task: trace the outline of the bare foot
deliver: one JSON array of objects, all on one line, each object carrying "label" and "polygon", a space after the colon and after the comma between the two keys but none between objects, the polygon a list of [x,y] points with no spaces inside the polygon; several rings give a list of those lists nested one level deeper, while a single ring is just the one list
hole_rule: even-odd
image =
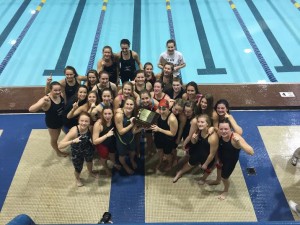
[{"label": "bare foot", "polygon": [[119,170],[123,167],[120,165],[115,163],[113,166],[114,167],[118,170]]},{"label": "bare foot", "polygon": [[173,183],[176,183],[182,176],[177,173],[173,180]]},{"label": "bare foot", "polygon": [[216,180],[207,180],[206,184],[207,183],[209,185],[219,185],[220,183],[220,181]]},{"label": "bare foot", "polygon": [[94,178],[98,178],[99,176],[98,172],[94,171],[90,172],[89,171],[89,175]]},{"label": "bare foot", "polygon": [[56,154],[57,152],[57,156],[61,157],[65,157],[69,156],[69,153],[65,152],[57,151]]},{"label": "bare foot", "polygon": [[201,177],[198,181],[199,186],[200,185],[204,185],[206,182],[206,180],[202,179]]},{"label": "bare foot", "polygon": [[80,179],[76,179],[76,183],[77,187],[81,187],[84,186],[84,185]]},{"label": "bare foot", "polygon": [[135,161],[131,161],[131,164],[134,170],[137,169],[137,165]]},{"label": "bare foot", "polygon": [[106,175],[109,177],[113,176],[112,175],[111,170],[107,168],[105,168]]},{"label": "bare foot", "polygon": [[124,168],[129,175],[131,175],[135,172],[133,170],[128,167],[124,167]]},{"label": "bare foot", "polygon": [[228,192],[223,192],[218,196],[216,197],[220,200],[225,200],[228,194]]}]

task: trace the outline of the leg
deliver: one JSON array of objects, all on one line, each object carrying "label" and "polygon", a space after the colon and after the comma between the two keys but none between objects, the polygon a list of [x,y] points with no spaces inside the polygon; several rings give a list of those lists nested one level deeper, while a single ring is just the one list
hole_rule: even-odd
[{"label": "leg", "polygon": [[135,155],[136,155],[135,151],[130,151],[129,154],[131,164],[134,170],[137,169],[137,165],[135,161]]},{"label": "leg", "polygon": [[110,161],[114,162],[113,163],[113,166],[118,170],[122,169],[121,168],[121,165],[117,164],[116,161],[116,157],[115,153],[109,153],[109,157]]},{"label": "leg", "polygon": [[167,163],[166,169],[164,170],[168,171],[172,169],[173,165],[173,159],[174,157],[173,152],[170,154],[165,154],[164,157],[166,159]]},{"label": "leg", "polygon": [[84,186],[84,185],[80,179],[80,173],[76,172],[76,171],[75,169],[74,173],[76,181],[77,186],[80,187]]},{"label": "leg", "polygon": [[178,180],[179,179],[183,176],[182,175],[194,167],[192,166],[188,163],[186,163],[181,170],[179,170],[173,180],[173,183],[176,183]]},{"label": "leg", "polygon": [[219,185],[221,181],[221,177],[222,169],[221,168],[217,166],[217,176],[216,180],[211,180],[207,181],[207,184],[212,185]]},{"label": "leg", "polygon": [[140,153],[141,155],[140,151],[141,147],[141,142],[140,141],[141,137],[141,133],[140,132],[136,134],[135,137],[136,147],[137,157],[139,158],[141,157]]},{"label": "leg", "polygon": [[133,174],[134,172],[127,164],[125,158],[125,156],[119,156],[119,160],[121,164],[126,171],[129,175]]},{"label": "leg", "polygon": [[145,132],[146,142],[147,143],[146,146],[146,151],[148,155],[154,155],[155,153],[153,142],[153,140],[152,133],[149,133]]},{"label": "leg", "polygon": [[222,181],[224,185],[224,189],[223,191],[218,197],[219,200],[225,200],[228,194],[228,191],[230,184],[229,180],[227,179],[222,178]]},{"label": "leg", "polygon": [[69,155],[68,153],[62,152],[59,150],[58,145],[58,139],[61,132],[61,129],[54,129],[48,128],[48,130],[50,137],[50,143],[52,147],[55,151],[58,156],[65,157]]},{"label": "leg", "polygon": [[157,169],[159,170],[162,164],[163,160],[164,152],[163,154],[163,149],[157,149],[157,150],[159,157],[159,162],[156,168]]},{"label": "leg", "polygon": [[89,175],[95,178],[97,178],[97,172],[96,172],[92,170],[93,166],[93,162],[92,161],[90,162],[86,162],[87,170],[88,168]]}]

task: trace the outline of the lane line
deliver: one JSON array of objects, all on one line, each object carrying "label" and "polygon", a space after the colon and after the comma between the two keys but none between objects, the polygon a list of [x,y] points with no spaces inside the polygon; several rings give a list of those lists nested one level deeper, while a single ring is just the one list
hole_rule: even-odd
[{"label": "lane line", "polygon": [[270,68],[259,49],[250,33],[243,20],[235,5],[232,0],[227,0],[238,21],[244,32],[252,48],[257,57],[267,76],[271,82],[278,82],[278,81],[274,75]]},{"label": "lane line", "polygon": [[140,55],[141,43],[141,0],[135,0],[134,3],[134,9],[133,24],[132,49]]},{"label": "lane line", "polygon": [[276,71],[279,72],[299,72],[300,70],[300,66],[293,66],[291,62],[279,43],[269,27],[264,19],[256,7],[252,0],[246,0],[246,2],[248,6],[255,18],[261,29],[265,35],[273,49],[275,53],[281,62],[283,66],[275,66]]},{"label": "lane line", "polygon": [[204,69],[197,69],[198,76],[199,75],[212,75],[227,74],[227,72],[225,68],[216,68],[215,65],[208,41],[205,30],[200,13],[198,7],[196,0],[190,0],[190,4],[195,24],[198,38],[201,47],[203,58],[206,68]]},{"label": "lane line", "polygon": [[171,9],[171,5],[170,0],[166,0],[166,7],[168,19],[169,30],[170,34],[170,39],[176,40],[175,36],[175,32],[173,22]]},{"label": "lane line", "polygon": [[84,8],[86,4],[86,0],[80,0],[76,10],[72,21],[68,32],[63,46],[59,57],[55,68],[54,70],[44,70],[43,75],[44,76],[48,76],[52,73],[52,76],[63,76],[64,74],[64,69],[66,66],[67,60],[69,56],[77,31],[78,27]]},{"label": "lane line", "polygon": [[87,71],[94,68],[95,57],[97,52],[99,42],[103,25],[105,14],[105,13],[107,9],[108,0],[103,0],[102,9],[101,7],[101,12],[97,27],[96,33],[94,39],[93,45],[91,51],[89,60],[87,68]]},{"label": "lane line", "polygon": [[3,71],[14,54],[20,44],[31,26],[37,16],[42,8],[46,1],[47,0],[41,0],[40,4],[37,6],[35,14],[32,15],[30,19],[27,23],[25,27],[23,29],[21,33],[18,37],[15,44],[12,46],[10,50],[7,54],[3,60],[0,65],[0,75],[1,75]]},{"label": "lane line", "polygon": [[24,0],[23,2],[9,22],[3,31],[0,36],[0,47],[1,47],[12,30],[16,24],[17,23],[24,12],[29,4],[31,0]]}]

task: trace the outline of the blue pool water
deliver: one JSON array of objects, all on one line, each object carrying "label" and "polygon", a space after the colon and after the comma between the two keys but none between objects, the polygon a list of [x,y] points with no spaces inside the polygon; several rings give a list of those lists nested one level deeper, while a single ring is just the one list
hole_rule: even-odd
[{"label": "blue pool water", "polygon": [[[149,61],[155,65],[155,72],[160,72],[156,66],[160,52],[165,51],[165,43],[171,37],[170,28],[172,24],[178,48],[184,55],[187,65],[182,71],[184,83],[193,80],[199,83],[246,83],[269,82],[300,82],[300,58],[296,56],[300,49],[299,21],[300,11],[288,0],[236,0],[228,2],[227,0],[184,0],[170,1],[171,24],[168,15],[165,1],[159,0],[109,0],[106,4],[106,9],[102,10],[103,2],[98,0],[52,1],[24,0],[26,1],[0,1],[0,86],[29,86],[44,85],[46,78],[43,74],[45,70],[53,70],[62,68],[67,65],[73,65],[81,75],[86,73],[91,56],[95,58],[92,67],[96,68],[97,61],[101,56],[102,47],[106,45],[112,46],[114,52],[120,51],[119,42],[122,38],[127,38],[132,41],[132,49],[137,50],[140,55],[142,63]],[[91,53],[100,15],[105,12],[95,53]],[[34,14],[30,13],[40,5],[41,9]],[[18,40],[15,45],[10,44],[12,40]],[[245,53],[244,49],[250,49],[250,53]],[[63,74],[54,78],[60,80]]]}]

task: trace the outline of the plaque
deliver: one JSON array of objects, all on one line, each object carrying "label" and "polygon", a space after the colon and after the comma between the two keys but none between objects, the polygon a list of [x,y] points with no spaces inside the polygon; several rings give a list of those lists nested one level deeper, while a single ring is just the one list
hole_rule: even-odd
[{"label": "plaque", "polygon": [[157,113],[147,109],[141,108],[140,110],[139,108],[138,114],[136,118],[136,123],[140,124],[140,125],[148,127],[152,125],[153,124],[155,124],[160,115],[160,114]]}]

